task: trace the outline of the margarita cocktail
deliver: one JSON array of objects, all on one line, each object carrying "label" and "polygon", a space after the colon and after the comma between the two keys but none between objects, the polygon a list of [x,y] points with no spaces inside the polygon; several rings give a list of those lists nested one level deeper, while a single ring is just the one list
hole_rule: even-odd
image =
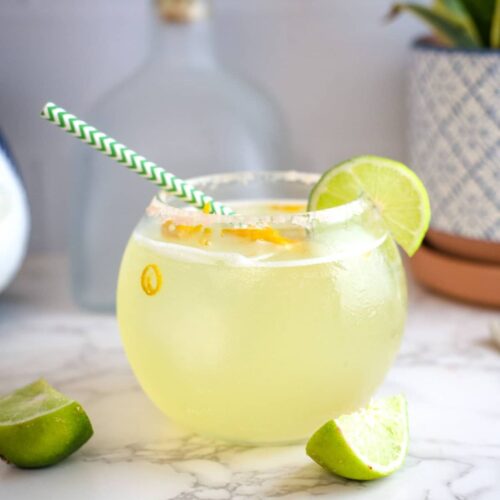
[{"label": "margarita cocktail", "polygon": [[186,207],[163,192],[155,198],[131,237],[122,262],[118,287],[118,318],[125,348],[135,373],[148,396],[173,420],[200,433],[239,442],[254,443],[292,442],[304,439],[325,420],[353,410],[367,403],[386,373],[398,349],[406,316],[406,294],[405,281],[398,251],[378,213],[368,201],[361,199],[336,208],[308,213],[304,211],[307,194],[317,179],[317,175],[267,172],[218,175],[196,180],[192,183],[236,209],[237,216],[210,215]]}]

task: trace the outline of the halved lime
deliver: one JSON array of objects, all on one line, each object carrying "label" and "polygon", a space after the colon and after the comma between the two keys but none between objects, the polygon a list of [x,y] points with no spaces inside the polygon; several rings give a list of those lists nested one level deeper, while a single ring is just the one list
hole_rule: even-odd
[{"label": "halved lime", "polygon": [[364,195],[371,200],[382,216],[397,243],[402,247],[409,256],[413,255],[421,244],[429,225],[431,212],[428,194],[423,184],[416,174],[402,163],[390,159],[374,156],[359,156],[339,164],[327,171],[313,188],[309,198],[308,210],[320,210],[337,206],[354,200]]},{"label": "halved lime", "polygon": [[10,463],[23,468],[36,468],[52,465],[62,460],[80,448],[94,433],[89,419],[82,407],[76,402],[68,398],[54,389],[44,380],[39,380],[33,383],[0,398],[0,457]]},{"label": "halved lime", "polygon": [[386,476],[394,472],[403,464],[407,451],[409,438],[408,429],[407,404],[406,399],[400,395],[372,402],[367,408],[351,414],[341,416],[326,423],[311,437],[307,444],[306,450],[308,455],[323,468],[342,477],[359,480],[371,480]]}]

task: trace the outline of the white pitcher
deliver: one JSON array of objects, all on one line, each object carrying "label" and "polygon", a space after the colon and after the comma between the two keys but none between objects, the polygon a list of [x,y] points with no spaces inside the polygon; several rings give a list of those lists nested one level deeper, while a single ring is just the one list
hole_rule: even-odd
[{"label": "white pitcher", "polygon": [[4,290],[14,277],[20,266],[25,255],[29,233],[30,221],[27,197],[17,169],[8,151],[6,144],[0,136],[0,293]]}]

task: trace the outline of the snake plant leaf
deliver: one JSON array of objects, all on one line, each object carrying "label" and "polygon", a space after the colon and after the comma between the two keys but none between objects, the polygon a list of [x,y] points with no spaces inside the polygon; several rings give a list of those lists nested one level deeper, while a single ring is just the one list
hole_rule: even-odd
[{"label": "snake plant leaf", "polygon": [[464,4],[474,21],[478,29],[484,45],[489,47],[490,43],[490,35],[492,28],[492,21],[495,9],[496,0],[462,0]]},{"label": "snake plant leaf", "polygon": [[476,42],[478,46],[483,46],[483,41],[474,20],[467,9],[464,0],[435,0],[433,7],[433,10],[438,13],[463,26],[470,37]]},{"label": "snake plant leaf", "polygon": [[491,34],[490,43],[492,48],[500,48],[500,0],[496,0],[495,10],[492,21]]},{"label": "snake plant leaf", "polygon": [[409,3],[398,3],[393,6],[389,15],[389,19],[393,18],[404,11],[411,12],[419,17],[432,27],[443,39],[451,45],[464,48],[477,48],[479,45],[467,32],[464,26],[444,15],[432,9],[419,4]]}]

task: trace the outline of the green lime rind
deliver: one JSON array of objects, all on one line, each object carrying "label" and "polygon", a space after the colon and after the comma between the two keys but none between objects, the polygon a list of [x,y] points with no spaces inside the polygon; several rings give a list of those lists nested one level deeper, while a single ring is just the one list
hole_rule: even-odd
[{"label": "green lime rind", "polygon": [[368,197],[379,211],[387,226],[396,241],[405,251],[409,256],[413,255],[420,246],[429,226],[431,215],[431,210],[428,194],[422,182],[414,172],[402,163],[386,158],[368,155],[353,158],[334,166],[324,174],[313,188],[309,197],[308,210],[320,210],[335,207],[355,200],[363,196]]},{"label": "green lime rind", "polygon": [[396,396],[374,402],[365,409],[329,421],[316,431],[307,443],[306,452],[314,461],[328,471],[345,478],[357,480],[372,480],[390,475],[401,467],[407,454],[409,440],[407,406],[406,399],[402,396]]},{"label": "green lime rind", "polygon": [[80,404],[68,398],[54,389],[45,380],[40,380],[0,398],[0,457],[6,461],[21,468],[36,468],[45,467],[56,464],[73,453],[89,440],[93,433],[91,422]]}]

